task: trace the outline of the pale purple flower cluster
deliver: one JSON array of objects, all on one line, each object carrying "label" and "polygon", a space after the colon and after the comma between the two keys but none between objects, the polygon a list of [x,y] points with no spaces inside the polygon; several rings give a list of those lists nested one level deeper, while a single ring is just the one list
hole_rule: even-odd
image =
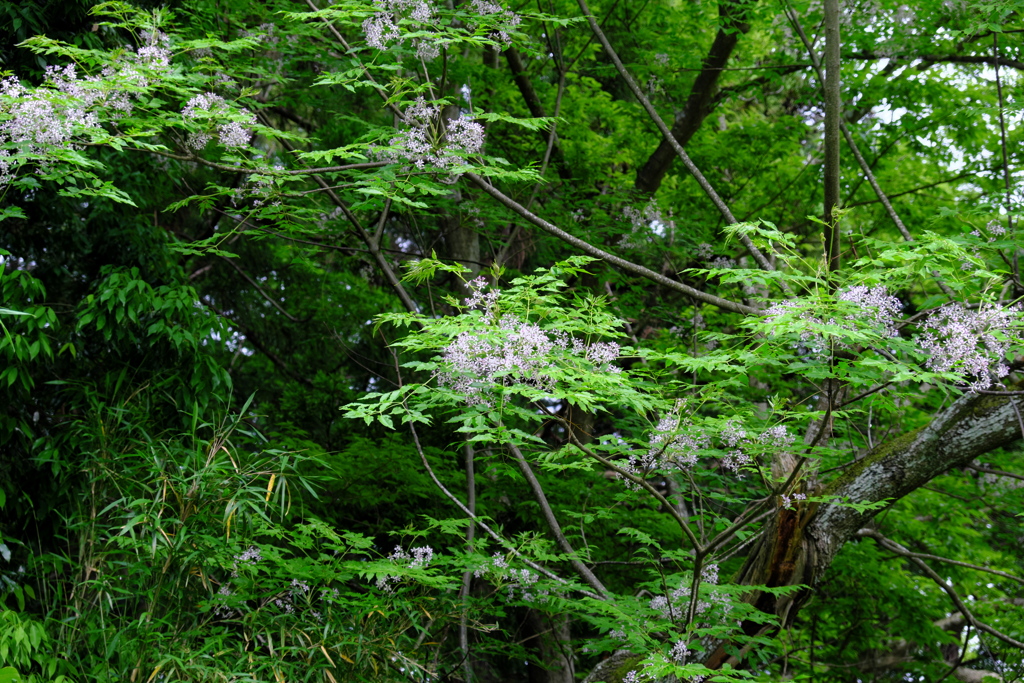
[{"label": "pale purple flower cluster", "polygon": [[260,562],[262,559],[262,555],[260,549],[255,545],[249,547],[246,551],[234,557],[235,561],[243,563],[254,564]]},{"label": "pale purple flower cluster", "polygon": [[[879,286],[871,288],[861,285],[844,288],[838,294],[838,300],[859,304],[863,309],[862,319],[885,336],[894,337],[899,335],[894,323],[902,311],[902,305],[897,297],[889,295],[885,287]],[[847,316],[847,320],[853,320],[855,316]]]},{"label": "pale purple flower cluster", "polygon": [[653,241],[653,235],[670,236],[674,233],[676,224],[671,218],[671,214],[666,218],[653,198],[641,210],[631,206],[627,206],[622,210],[622,215],[631,225],[631,232],[623,236],[619,244],[624,247],[631,248],[638,248]]},{"label": "pale purple flower cluster", "polygon": [[650,438],[650,448],[644,456],[631,455],[624,468],[628,472],[641,477],[659,469],[675,468],[685,470],[696,464],[701,451],[711,447],[711,438],[701,430],[688,426],[681,425],[677,406],[676,411],[660,420]]},{"label": "pale purple flower cluster", "polygon": [[389,141],[390,149],[376,151],[379,159],[392,162],[407,161],[419,169],[431,166],[443,169],[449,169],[459,163],[464,157],[480,153],[483,147],[485,135],[484,127],[466,114],[445,122],[441,120],[441,110],[437,105],[428,103],[420,96],[412,106],[408,107],[404,115],[404,120],[408,127]]},{"label": "pale purple flower cluster", "polygon": [[509,570],[509,566],[504,555],[499,552],[495,552],[492,557],[489,563],[477,568],[474,572],[475,578],[480,578],[492,573],[500,577],[506,576]]},{"label": "pale purple flower cluster", "polygon": [[698,259],[705,262],[706,267],[713,269],[730,269],[735,268],[737,264],[734,259],[721,256],[715,256],[713,246],[707,243],[700,243],[697,248],[695,253]]},{"label": "pale purple flower cluster", "polygon": [[488,577],[495,582],[503,583],[508,590],[508,600],[514,600],[519,592],[520,599],[527,602],[545,602],[549,595],[549,590],[539,588],[535,585],[540,578],[538,574],[526,568],[515,569],[510,567],[505,556],[499,552],[495,552],[489,563],[477,568],[473,573],[476,578]]},{"label": "pale purple flower cluster", "polygon": [[1019,306],[1003,307],[983,305],[976,310],[970,310],[959,304],[948,304],[930,315],[922,328],[922,333],[918,339],[919,346],[929,356],[926,362],[927,368],[939,372],[952,372],[958,374],[971,390],[984,390],[1010,373],[1005,358],[1011,347],[1024,343],[1021,333]]},{"label": "pale purple flower cluster", "polygon": [[227,584],[223,584],[218,591],[217,596],[214,601],[218,604],[214,612],[217,617],[226,619],[236,615],[237,611],[227,606],[226,599],[232,596],[234,593]]},{"label": "pale purple flower cluster", "polygon": [[[217,124],[216,129],[220,143],[226,147],[243,147],[248,145],[252,135],[251,129],[246,127],[256,124],[255,116],[243,108],[234,112],[222,97],[213,93],[202,93],[191,98],[182,111],[183,118],[201,121],[218,120],[232,116],[238,116],[242,120],[230,120],[225,123]],[[204,148],[213,137],[207,130],[190,134],[188,141],[189,146],[198,151]]]},{"label": "pale purple flower cluster", "polygon": [[[425,0],[374,0],[375,14],[364,21],[362,26],[368,44],[375,49],[386,50],[391,42],[395,41],[400,45],[404,40],[398,25],[403,18],[410,19],[415,30],[422,31],[431,27],[435,22],[435,13],[430,3]],[[429,38],[417,38],[412,42],[416,47],[417,56],[428,60],[440,55],[440,46],[437,41]]]},{"label": "pale purple flower cluster", "polygon": [[751,460],[750,455],[741,450],[738,449],[727,452],[721,459],[721,465],[727,469],[735,472],[744,466],[750,464]]},{"label": "pale purple flower cluster", "polygon": [[[660,612],[662,618],[677,621],[682,619],[687,610],[691,592],[691,581],[685,577],[680,583],[679,587],[675,589],[667,596],[662,595],[653,597],[649,604],[651,609]],[[700,615],[709,611],[717,604],[726,604],[728,600],[727,596],[714,591],[708,591],[706,594],[707,600],[698,598],[696,606],[696,614]],[[713,586],[718,584],[718,564],[710,564],[702,568],[701,575],[701,583]]]},{"label": "pale purple flower cluster", "polygon": [[[656,470],[676,469],[684,471],[696,465],[701,452],[713,448],[714,440],[706,431],[683,422],[679,414],[682,405],[677,404],[673,412],[659,421],[649,440],[650,446],[646,454],[642,455],[631,454],[624,467],[627,472],[642,477]],[[775,425],[753,439],[749,438],[747,432],[736,421],[728,421],[717,437],[725,454],[719,462],[722,467],[735,472],[752,462],[751,449],[759,450],[764,448],[779,449],[788,448],[795,440],[784,425]],[[634,487],[628,480],[627,486]]]},{"label": "pale purple flower cluster", "polygon": [[796,493],[791,496],[787,494],[783,494],[781,497],[782,501],[782,506],[788,509],[793,506],[794,501],[801,501],[806,500],[807,496],[803,493]]},{"label": "pale purple flower cluster", "polygon": [[[43,88],[26,88],[16,77],[9,77],[0,82],[0,147],[16,147],[20,155],[45,158],[49,149],[70,147],[76,136],[86,136],[100,131],[99,110],[115,117],[130,113],[133,106],[131,96],[139,96],[139,91],[148,87],[170,66],[170,55],[165,34],[144,34],[147,43],[136,52],[128,47],[129,57],[103,69],[99,75],[79,78],[74,63],[63,67],[47,66]],[[1,149],[0,154],[0,186],[10,182],[12,161],[10,149]]]},{"label": "pale purple flower cluster", "polygon": [[795,440],[795,436],[789,434],[786,426],[781,424],[769,428],[758,437],[758,442],[776,448],[788,448]]},{"label": "pale purple flower cluster", "polygon": [[[826,323],[824,319],[813,314],[807,303],[794,300],[789,300],[776,303],[765,312],[766,323],[775,323],[779,318],[793,316],[805,323],[815,326],[829,325],[850,331],[856,330],[858,325],[870,327],[875,333],[885,337],[895,337],[898,333],[895,324],[902,310],[902,305],[896,297],[889,295],[883,285],[872,288],[857,285],[839,291],[836,298],[840,301],[856,304],[861,308],[857,313],[848,313],[840,319],[830,317]],[[823,334],[806,329],[799,332],[799,339],[812,353],[823,354],[829,349],[829,343]],[[838,347],[847,348],[846,344],[839,342]]]},{"label": "pale purple flower cluster", "polygon": [[494,314],[496,305],[501,293],[498,289],[494,288],[488,289],[488,283],[486,279],[482,277],[478,277],[467,284],[471,292],[471,296],[464,300],[464,305],[469,309],[474,309],[483,311],[486,318]]},{"label": "pale purple flower cluster", "polygon": [[604,372],[618,373],[621,369],[611,364],[619,356],[620,346],[612,341],[589,344],[574,338],[559,330],[550,331],[512,315],[501,315],[498,310],[499,290],[483,291],[488,283],[481,277],[469,283],[472,294],[465,302],[469,308],[483,311],[480,330],[461,332],[441,353],[441,357],[450,370],[439,375],[439,384],[452,388],[463,395],[469,405],[491,405],[490,400],[499,386],[526,385],[546,391],[552,391],[556,384],[554,372],[559,353],[587,360]]},{"label": "pale purple flower cluster", "polygon": [[669,658],[679,664],[685,664],[689,654],[688,643],[686,640],[678,640],[673,646],[669,653]]},{"label": "pale purple flower cluster", "polygon": [[[495,25],[488,37],[508,47],[512,42],[510,33],[518,27],[521,22],[521,17],[504,7],[499,3],[488,0],[473,0],[470,5],[470,11],[478,16],[491,18]],[[475,30],[475,24],[470,27]]]},{"label": "pale purple flower cluster", "polygon": [[[396,564],[400,564],[410,569],[425,568],[429,566],[433,558],[434,550],[428,546],[411,548],[409,552],[404,551],[400,546],[396,546],[394,551],[386,558]],[[380,590],[391,591],[394,584],[401,580],[402,576],[392,575],[384,575],[377,578],[376,585]]]},{"label": "pale purple flower cluster", "polygon": [[555,366],[551,354],[558,344],[540,327],[511,316],[501,316],[496,333],[461,332],[442,352],[442,359],[452,367],[452,372],[441,376],[441,382],[466,396],[468,404],[489,404],[486,398],[496,384],[524,384],[548,391],[554,388],[555,380],[549,371]]}]

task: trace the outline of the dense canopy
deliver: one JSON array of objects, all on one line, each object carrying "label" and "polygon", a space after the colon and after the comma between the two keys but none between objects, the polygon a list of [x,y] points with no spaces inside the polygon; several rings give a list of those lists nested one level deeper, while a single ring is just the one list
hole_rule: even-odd
[{"label": "dense canopy", "polygon": [[39,1],[0,5],[0,682],[211,681],[885,681],[1012,681],[1024,679],[1024,434],[1019,103],[1024,27],[1019,0],[687,1],[295,0]]}]

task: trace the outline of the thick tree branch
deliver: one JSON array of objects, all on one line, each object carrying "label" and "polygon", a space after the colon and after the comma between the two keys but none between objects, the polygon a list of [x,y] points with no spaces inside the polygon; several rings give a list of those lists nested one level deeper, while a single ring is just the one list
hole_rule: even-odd
[{"label": "thick tree branch", "polygon": [[833,273],[840,268],[840,229],[837,211],[841,204],[840,187],[840,123],[842,114],[840,40],[840,13],[838,0],[824,0],[825,61],[825,75],[823,85],[825,119],[824,124],[824,212],[823,220],[826,226],[826,253],[829,273]]},{"label": "thick tree branch", "polygon": [[[824,488],[825,495],[858,503],[875,503],[886,502],[886,506],[929,482],[933,478],[955,467],[962,467],[993,449],[1006,445],[1020,438],[1020,429],[1015,407],[1009,398],[985,395],[966,394],[933,418],[930,424],[879,446]],[[833,504],[824,504],[808,527],[807,534],[814,539],[816,574],[821,575],[844,543],[877,514],[878,510],[860,510]]]},{"label": "thick tree branch", "polygon": [[[519,52],[515,47],[511,47],[502,54],[504,54],[515,83],[532,116],[536,118],[545,118],[546,115],[542,104],[526,71]],[[557,162],[561,162],[564,157],[562,149],[556,137],[552,135],[551,140],[544,140],[553,154]],[[540,133],[544,138],[544,132]]]}]

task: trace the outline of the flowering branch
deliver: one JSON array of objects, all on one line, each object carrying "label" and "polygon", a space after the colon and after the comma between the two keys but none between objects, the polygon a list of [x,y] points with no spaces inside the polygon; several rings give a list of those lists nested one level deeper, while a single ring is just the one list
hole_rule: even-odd
[{"label": "flowering branch", "polygon": [[647,480],[619,467],[614,463],[598,454],[579,441],[568,421],[553,413],[541,404],[541,409],[565,428],[571,443],[582,451],[587,456],[599,462],[606,467],[643,488],[655,498],[669,513],[677,522],[689,541],[694,551],[699,554],[704,551],[699,541],[688,526],[687,521],[674,506],[669,503]]}]

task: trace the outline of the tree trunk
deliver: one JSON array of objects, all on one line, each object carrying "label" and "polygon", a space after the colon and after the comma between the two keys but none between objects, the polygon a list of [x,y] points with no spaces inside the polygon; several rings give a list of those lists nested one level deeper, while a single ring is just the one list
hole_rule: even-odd
[{"label": "tree trunk", "polygon": [[[1020,420],[1012,398],[970,394],[962,397],[936,416],[930,424],[880,445],[834,480],[807,491],[812,496],[825,496],[854,503],[888,503],[881,509],[865,510],[829,503],[799,503],[792,509],[779,508],[748,556],[746,563],[734,579],[734,583],[775,587],[804,585],[809,588],[788,596],[776,597],[768,593],[755,591],[746,599],[760,610],[776,616],[783,628],[790,624],[814,587],[821,581],[840,549],[878,514],[894,502],[951,469],[964,466],[985,453],[1013,442],[1022,437]],[[705,664],[717,669],[729,659],[723,642],[708,655]],[[746,621],[742,627],[747,634],[767,631],[761,624]]]}]

